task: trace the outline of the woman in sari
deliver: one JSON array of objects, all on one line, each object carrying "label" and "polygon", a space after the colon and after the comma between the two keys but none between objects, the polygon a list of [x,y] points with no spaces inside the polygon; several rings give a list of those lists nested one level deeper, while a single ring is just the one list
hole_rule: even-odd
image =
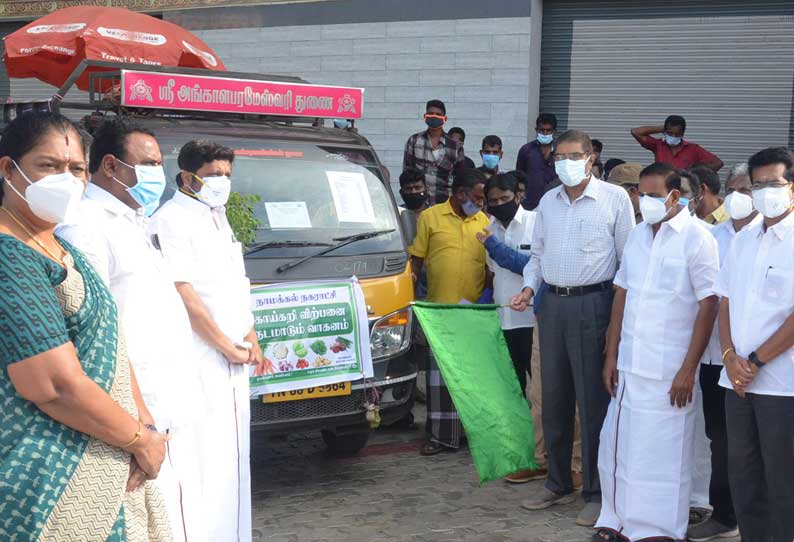
[{"label": "woman in sari", "polygon": [[55,113],[28,113],[8,124],[0,141],[0,311],[0,540],[78,542],[164,541],[170,539],[164,508],[151,481],[156,477],[165,454],[165,436],[157,432],[140,395],[119,330],[116,307],[107,289],[79,251],[54,236],[55,223],[68,221],[80,200],[86,181],[85,150],[80,136],[71,121]]}]

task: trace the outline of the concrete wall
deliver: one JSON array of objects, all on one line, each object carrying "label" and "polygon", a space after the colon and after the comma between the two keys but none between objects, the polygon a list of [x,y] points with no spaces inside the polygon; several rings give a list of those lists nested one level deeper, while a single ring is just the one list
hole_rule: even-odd
[{"label": "concrete wall", "polygon": [[447,103],[448,127],[461,126],[467,133],[466,152],[479,165],[478,153],[483,136],[493,133],[503,138],[506,168],[513,169],[518,149],[527,141],[527,105],[529,82],[530,16],[449,20],[383,22],[206,30],[192,30],[219,53],[229,70],[295,75],[316,83],[359,86],[366,88],[364,118],[358,125],[361,133],[368,137],[391,172],[395,183],[401,169],[402,154],[406,138],[424,128],[422,117],[427,99],[438,98]]}]

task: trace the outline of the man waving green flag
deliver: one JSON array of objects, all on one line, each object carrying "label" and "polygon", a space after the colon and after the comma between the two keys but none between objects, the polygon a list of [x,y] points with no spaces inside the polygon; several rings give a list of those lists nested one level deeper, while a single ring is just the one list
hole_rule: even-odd
[{"label": "man waving green flag", "polygon": [[414,310],[435,356],[466,432],[472,457],[481,483],[493,480],[523,469],[535,468],[533,428],[529,406],[521,391],[503,335],[495,305],[450,305],[416,302]]}]

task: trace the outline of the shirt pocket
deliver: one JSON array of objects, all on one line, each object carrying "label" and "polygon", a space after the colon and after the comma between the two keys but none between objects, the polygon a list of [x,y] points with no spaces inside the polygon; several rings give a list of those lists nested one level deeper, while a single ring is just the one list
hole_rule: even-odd
[{"label": "shirt pocket", "polygon": [[792,289],[794,281],[794,270],[786,268],[776,267],[768,267],[762,289],[762,297],[767,301],[776,305],[790,304],[792,296]]},{"label": "shirt pocket", "polygon": [[664,257],[661,263],[660,269],[659,286],[661,290],[682,294],[684,293],[687,280],[687,268],[685,260],[676,258]]},{"label": "shirt pocket", "polygon": [[579,225],[579,238],[581,242],[580,250],[586,254],[599,255],[607,253],[610,249],[614,241],[608,226],[604,221],[586,220],[580,220]]}]

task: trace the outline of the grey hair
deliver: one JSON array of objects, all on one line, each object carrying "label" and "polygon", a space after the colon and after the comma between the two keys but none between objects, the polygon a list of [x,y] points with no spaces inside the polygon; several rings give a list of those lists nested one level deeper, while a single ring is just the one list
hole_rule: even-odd
[{"label": "grey hair", "polygon": [[747,162],[743,162],[735,165],[730,170],[727,176],[726,182],[729,182],[736,177],[743,176],[749,176],[749,166]]}]

